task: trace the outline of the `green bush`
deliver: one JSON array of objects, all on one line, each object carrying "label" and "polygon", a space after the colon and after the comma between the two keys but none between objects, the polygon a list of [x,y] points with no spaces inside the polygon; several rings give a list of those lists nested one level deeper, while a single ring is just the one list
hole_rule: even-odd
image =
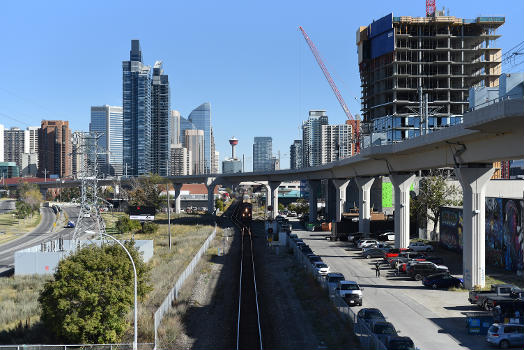
[{"label": "green bush", "polygon": [[[130,259],[122,247],[116,244],[105,244],[101,247],[92,245],[81,249],[74,254],[59,262],[54,279],[46,283],[38,299],[42,309],[41,320],[45,326],[57,340],[67,343],[115,343],[120,341],[123,334],[129,326],[126,316],[132,308],[134,301],[134,274]],[[136,265],[138,280],[138,295],[142,298],[152,289],[149,283],[149,266],[144,263],[132,240],[125,243]]]},{"label": "green bush", "polygon": [[145,222],[143,225],[141,231],[140,229],[140,233],[149,234],[153,234],[157,232],[159,227],[159,225],[155,223],[151,222]]},{"label": "green bush", "polygon": [[129,219],[129,217],[125,216],[121,216],[117,221],[115,225],[115,227],[118,233],[127,233],[133,231],[135,231],[141,229],[141,225],[138,221]]}]

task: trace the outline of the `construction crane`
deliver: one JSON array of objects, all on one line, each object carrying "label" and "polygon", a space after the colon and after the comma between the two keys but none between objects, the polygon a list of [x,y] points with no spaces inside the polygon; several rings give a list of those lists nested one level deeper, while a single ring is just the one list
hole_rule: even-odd
[{"label": "construction crane", "polygon": [[341,95],[324,63],[323,62],[316,47],[307,34],[301,26],[298,26],[301,32],[312,52],[326,79],[331,87],[335,95],[348,119],[349,125],[351,125],[353,130],[353,135],[352,143],[354,144],[355,154],[358,154],[360,151],[360,121],[354,118]]},{"label": "construction crane", "polygon": [[436,5],[435,0],[426,0],[426,16],[429,17],[435,16],[436,9]]}]

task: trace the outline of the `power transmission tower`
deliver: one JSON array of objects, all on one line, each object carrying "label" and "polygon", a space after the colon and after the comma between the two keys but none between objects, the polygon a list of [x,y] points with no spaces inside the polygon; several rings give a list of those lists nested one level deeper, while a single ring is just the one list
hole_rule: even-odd
[{"label": "power transmission tower", "polygon": [[98,235],[101,240],[104,232],[105,234],[105,224],[100,213],[100,204],[109,205],[106,201],[98,196],[98,181],[99,171],[98,161],[99,155],[106,154],[99,151],[98,141],[102,134],[100,133],[84,133],[76,135],[73,142],[78,150],[78,154],[81,154],[82,170],[78,176],[81,180],[81,200],[79,213],[72,239],[75,247],[77,244],[76,240],[84,234]]}]

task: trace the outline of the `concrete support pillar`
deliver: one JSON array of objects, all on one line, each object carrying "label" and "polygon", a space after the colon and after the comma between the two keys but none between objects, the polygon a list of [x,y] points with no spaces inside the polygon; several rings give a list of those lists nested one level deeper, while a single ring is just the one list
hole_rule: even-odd
[{"label": "concrete support pillar", "polygon": [[359,196],[359,232],[370,233],[371,208],[370,191],[372,185],[374,181],[374,177],[356,177],[355,181],[357,185]]},{"label": "concrete support pillar", "polygon": [[207,205],[208,209],[208,213],[213,214],[215,210],[214,190],[216,185],[215,180],[215,178],[208,178],[206,182],[206,184],[208,195],[208,203]]},{"label": "concrete support pillar", "polygon": [[183,184],[178,183],[174,183],[173,185],[175,193],[174,197],[175,207],[175,212],[176,214],[180,214],[181,212],[181,200],[180,196],[181,190]]},{"label": "concrete support pillar", "polygon": [[390,175],[390,178],[394,188],[394,211],[395,243],[395,248],[407,248],[410,242],[410,187],[415,178],[415,174],[407,173],[398,173]]},{"label": "concrete support pillar", "polygon": [[346,200],[346,190],[350,180],[344,179],[332,179],[332,182],[335,187],[336,192],[335,215],[335,221],[340,222],[342,218],[342,215],[344,208]]},{"label": "concrete support pillar", "polygon": [[318,194],[320,190],[320,186],[321,184],[320,180],[308,180],[309,194],[309,222],[312,223],[316,221],[317,219],[317,202]]},{"label": "concrete support pillar", "polygon": [[271,205],[271,189],[269,185],[270,184],[265,184],[264,186],[266,193],[266,212],[270,211],[268,209]]},{"label": "concrete support pillar", "polygon": [[491,164],[476,164],[474,165],[465,166],[455,169],[463,190],[463,275],[465,288],[471,289],[476,286],[485,287],[485,188],[487,184],[494,172]]},{"label": "concrete support pillar", "polygon": [[273,209],[272,208],[271,215],[271,219],[275,219],[278,214],[278,188],[282,182],[278,181],[269,181],[270,193],[271,205]]}]

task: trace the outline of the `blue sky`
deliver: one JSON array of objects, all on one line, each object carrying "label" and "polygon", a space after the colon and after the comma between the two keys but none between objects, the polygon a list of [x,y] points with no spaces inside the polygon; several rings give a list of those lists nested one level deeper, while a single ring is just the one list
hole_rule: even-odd
[{"label": "blue sky", "polygon": [[[0,17],[1,48],[0,55],[0,123],[8,127],[38,125],[42,119],[68,119],[73,130],[88,130],[91,105],[122,105],[121,62],[128,59],[131,39],[140,39],[145,63],[153,65],[155,60],[162,60],[171,85],[172,107],[187,117],[191,110],[206,101],[211,103],[216,143],[222,159],[231,152],[227,139],[233,135],[239,139],[237,154],[246,154],[246,171],[251,169],[252,142],[254,136],[273,136],[273,153],[280,150],[283,168],[289,166],[289,147],[293,140],[300,137],[300,126],[310,109],[326,109],[331,124],[344,122],[345,116],[297,27],[302,25],[318,48],[340,91],[353,114],[359,113],[360,84],[355,41],[356,29],[391,12],[395,15],[425,16],[425,1],[308,1],[154,1],[13,1],[3,2]],[[497,45],[505,51],[524,39],[524,1],[437,1],[437,7],[446,6],[454,17],[472,18],[483,15],[506,16],[506,23],[499,31],[502,36]]]}]

